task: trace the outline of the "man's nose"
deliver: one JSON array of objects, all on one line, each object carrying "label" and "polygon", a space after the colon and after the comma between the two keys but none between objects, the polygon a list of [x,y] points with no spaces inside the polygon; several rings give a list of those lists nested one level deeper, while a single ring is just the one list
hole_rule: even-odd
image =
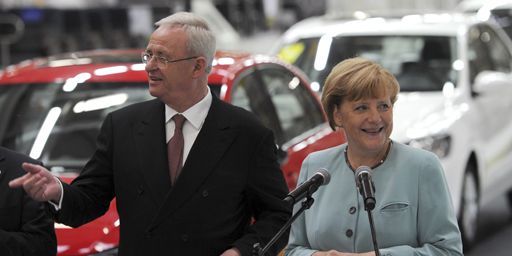
[{"label": "man's nose", "polygon": [[157,64],[155,58],[149,58],[146,63],[145,66],[145,70],[148,71],[155,70],[157,68]]}]

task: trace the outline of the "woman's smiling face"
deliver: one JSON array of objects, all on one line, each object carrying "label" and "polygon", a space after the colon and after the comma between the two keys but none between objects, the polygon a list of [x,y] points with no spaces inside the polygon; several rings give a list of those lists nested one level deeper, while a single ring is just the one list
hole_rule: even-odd
[{"label": "woman's smiling face", "polygon": [[342,104],[337,106],[334,110],[334,117],[336,125],[344,129],[347,139],[348,144],[351,148],[360,152],[377,153],[382,151],[386,145],[393,128],[393,105],[389,95],[386,94],[375,98],[362,99],[351,101],[345,100]]}]

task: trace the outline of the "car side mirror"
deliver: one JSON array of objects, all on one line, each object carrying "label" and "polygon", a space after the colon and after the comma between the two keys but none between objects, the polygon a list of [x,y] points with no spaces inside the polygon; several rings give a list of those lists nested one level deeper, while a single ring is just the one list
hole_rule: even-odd
[{"label": "car side mirror", "polygon": [[502,91],[507,87],[512,86],[512,75],[508,73],[493,71],[481,71],[476,77],[474,81],[473,88],[473,92],[477,94],[477,95],[484,94],[491,92],[498,92]]}]

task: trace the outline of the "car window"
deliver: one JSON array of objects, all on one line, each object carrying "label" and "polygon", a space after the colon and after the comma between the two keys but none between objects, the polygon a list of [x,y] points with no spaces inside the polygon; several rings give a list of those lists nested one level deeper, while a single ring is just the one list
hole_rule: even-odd
[{"label": "car window", "polygon": [[[323,85],[327,76],[332,68],[342,60],[356,56],[360,56],[374,60],[393,73],[399,80],[401,87],[401,91],[440,91],[447,82],[455,85],[459,74],[452,68],[452,64],[457,58],[456,43],[455,38],[446,36],[424,36],[420,35],[402,36],[392,35],[388,36],[347,36],[312,38],[302,39],[297,42],[283,47],[279,54],[285,59],[292,60],[291,63],[302,69],[312,79],[312,85],[316,84]],[[292,46],[301,43],[301,47]],[[311,54],[313,47],[315,54]],[[294,52],[290,49],[299,49]]]},{"label": "car window", "polygon": [[[13,113],[13,109],[15,106],[15,102],[13,99],[17,98],[16,95],[24,91],[23,87],[4,85],[6,86],[0,86],[0,107],[1,111],[0,120],[0,139],[3,137],[6,131],[8,122]],[[0,144],[3,145],[3,143]]]},{"label": "car window", "polygon": [[281,146],[286,142],[306,131],[315,127],[323,122],[323,116],[320,108],[315,102],[314,94],[307,90],[297,77],[292,73],[284,68],[271,64],[260,65],[258,70],[253,69],[242,74],[238,80],[234,83],[232,90],[232,104],[246,109],[252,112],[262,121],[264,125],[272,129],[276,138],[277,145]]},{"label": "car window", "polygon": [[0,106],[5,106],[3,105],[7,103],[5,103],[9,97],[8,98],[7,90],[11,88],[13,86],[0,86]]},{"label": "car window", "polygon": [[468,57],[470,65],[470,77],[472,84],[476,76],[481,72],[485,70],[505,72],[507,73],[511,71],[510,63],[512,58],[508,49],[505,44],[497,34],[489,26],[480,25],[471,28],[468,33],[469,39]]},{"label": "car window", "polygon": [[310,75],[314,69],[314,62],[311,60],[314,60],[317,52],[319,40],[318,38],[306,38],[291,44],[286,45],[279,51],[278,56],[279,58],[295,65],[301,68],[301,70]]},{"label": "car window", "polygon": [[96,139],[102,122],[109,112],[127,105],[152,98],[148,93],[146,84],[142,83],[84,83],[77,86],[74,90],[64,92],[62,84],[30,84],[16,86],[16,90],[8,91],[0,95],[9,97],[9,100],[0,100],[0,109],[10,104],[9,108],[12,112],[6,123],[5,131],[0,140],[2,145],[12,149],[29,155],[34,158],[42,160],[46,165],[54,170],[65,171],[81,168],[94,152]]},{"label": "car window", "polygon": [[494,19],[499,25],[507,34],[511,39],[512,37],[512,16],[511,9],[507,8],[496,8],[498,9],[491,10],[492,15]]},{"label": "car window", "polygon": [[280,147],[284,142],[284,136],[278,119],[276,110],[262,79],[258,72],[253,67],[241,73],[233,83],[232,89],[231,102],[232,104],[243,108],[255,114],[262,123],[273,131],[277,143]]},{"label": "car window", "polygon": [[301,83],[300,79],[292,73],[282,68],[262,68],[260,72],[267,90],[275,107],[283,134],[283,141],[288,141],[301,134],[315,127],[323,122],[322,111],[316,103],[313,94],[305,88],[305,85]]}]

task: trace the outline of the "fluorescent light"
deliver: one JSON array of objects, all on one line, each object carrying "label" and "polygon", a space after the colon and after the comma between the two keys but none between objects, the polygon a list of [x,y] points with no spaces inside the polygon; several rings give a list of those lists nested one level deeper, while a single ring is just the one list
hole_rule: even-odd
[{"label": "fluorescent light", "polygon": [[77,102],[73,108],[74,113],[78,113],[92,111],[109,108],[110,107],[120,105],[127,101],[128,97],[126,93],[120,93],[118,94],[110,95],[91,99],[83,101]]},{"label": "fluorescent light", "polygon": [[102,76],[116,74],[123,73],[128,71],[128,68],[125,66],[112,66],[114,67],[109,67],[97,69],[94,72],[94,74],[98,76]]},{"label": "fluorescent light", "polygon": [[51,132],[53,129],[62,111],[61,107],[53,107],[48,113],[38,134],[33,145],[29,155],[33,158],[37,159],[41,156],[42,152]]},{"label": "fluorescent light", "polygon": [[331,36],[330,36],[325,35],[320,38],[319,43],[318,49],[316,55],[314,63],[314,69],[318,71],[321,71],[325,69],[331,46],[332,40],[333,40]]}]

